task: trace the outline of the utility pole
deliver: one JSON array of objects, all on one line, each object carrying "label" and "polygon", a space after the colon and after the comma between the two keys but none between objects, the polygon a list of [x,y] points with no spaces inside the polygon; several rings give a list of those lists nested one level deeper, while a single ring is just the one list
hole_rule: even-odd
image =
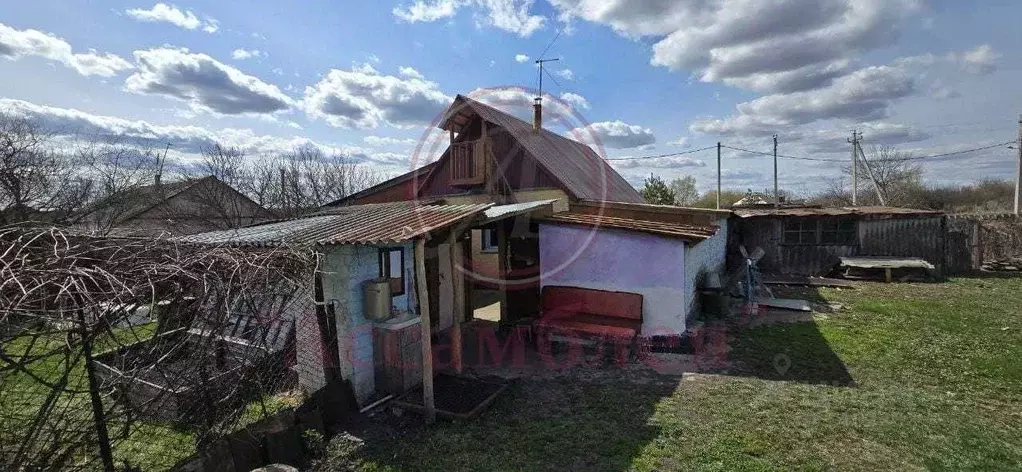
[{"label": "utility pole", "polygon": [[773,177],[774,189],[774,199],[775,207],[780,207],[780,198],[778,186],[778,174],[777,159],[778,137],[775,133],[773,136],[773,169],[774,173]]},{"label": "utility pole", "polygon": [[1014,213],[1015,215],[1019,215],[1022,208],[1022,114],[1020,114],[1019,123],[1019,131],[1018,140],[1015,147],[1016,147],[1018,159],[1015,190]]},{"label": "utility pole", "polygon": [[852,144],[851,157],[852,155],[852,207],[857,206],[857,191],[858,187],[857,182],[857,170],[858,148],[858,141],[861,137],[861,134],[857,130],[853,130],[852,137],[848,142]]},{"label": "utility pole", "polygon": [[716,209],[721,209],[721,142],[717,141],[716,144]]}]

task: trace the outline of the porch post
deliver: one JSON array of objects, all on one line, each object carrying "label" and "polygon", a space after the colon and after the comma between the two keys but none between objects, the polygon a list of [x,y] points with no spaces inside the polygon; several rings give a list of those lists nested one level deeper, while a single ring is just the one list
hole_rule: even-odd
[{"label": "porch post", "polygon": [[415,241],[414,255],[416,284],[420,318],[423,371],[423,404],[425,411],[427,424],[434,423],[436,414],[434,402],[433,379],[433,365],[431,339],[431,321],[429,307],[428,285],[426,277],[425,264],[425,238],[420,238]]},{"label": "porch post", "polygon": [[463,249],[461,243],[457,240],[460,232],[457,228],[452,228],[449,237],[448,242],[451,247],[452,286],[454,291],[453,322],[451,333],[451,362],[456,373],[461,374],[463,367],[463,353],[461,323],[464,316],[464,307],[465,303],[463,270],[459,270],[463,263],[462,253]]}]

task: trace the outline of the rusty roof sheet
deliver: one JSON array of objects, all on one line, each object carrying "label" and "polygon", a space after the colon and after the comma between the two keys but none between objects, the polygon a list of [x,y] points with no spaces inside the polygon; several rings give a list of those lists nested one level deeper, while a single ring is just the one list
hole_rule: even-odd
[{"label": "rusty roof sheet", "polygon": [[[534,131],[533,125],[512,115],[480,102],[459,94],[447,113],[469,107],[484,119],[505,129],[549,172],[552,177],[561,183],[569,194],[580,199],[605,200],[638,203],[644,202],[638,191],[619,174],[595,151],[591,147],[544,128],[539,132]],[[455,116],[448,116],[442,123],[444,127]]]},{"label": "rusty roof sheet", "polygon": [[411,240],[475,215],[489,208],[492,204],[477,204],[449,205],[418,202],[397,202],[391,203],[356,205],[326,210],[304,217],[262,224],[242,228],[203,233],[176,238],[183,242],[245,246],[274,246],[284,244],[310,244],[321,245],[344,244],[386,244]]},{"label": "rusty roof sheet", "polygon": [[906,208],[873,206],[857,207],[819,207],[804,206],[800,207],[762,208],[734,208],[733,213],[742,218],[770,216],[846,216],[855,215],[859,216],[874,215],[901,216],[931,216],[943,214],[938,211]]},{"label": "rusty roof sheet", "polygon": [[720,228],[715,225],[693,225],[625,218],[621,218],[595,214],[567,213],[558,213],[541,219],[542,221],[596,227],[601,227],[646,233],[675,238],[693,242],[700,242],[714,235]]}]

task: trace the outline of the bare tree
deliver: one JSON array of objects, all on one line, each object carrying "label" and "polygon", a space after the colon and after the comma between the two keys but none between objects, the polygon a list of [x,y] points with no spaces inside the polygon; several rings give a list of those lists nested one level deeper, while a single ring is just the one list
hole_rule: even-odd
[{"label": "bare tree", "polygon": [[[914,197],[923,188],[922,181],[922,166],[911,161],[912,154],[899,150],[892,146],[883,146],[872,145],[864,155],[868,162],[859,159],[857,172],[860,180],[864,179],[869,183],[865,186],[860,186],[858,200],[859,205],[876,205],[880,203],[875,193],[869,191],[869,186],[873,186],[873,179],[878,191],[884,195],[888,205],[897,206],[907,206],[918,204]],[[851,165],[847,165],[843,170],[844,175],[851,175]]]},{"label": "bare tree", "polygon": [[70,197],[67,192],[78,195],[85,188],[69,169],[68,156],[56,148],[51,135],[35,122],[18,116],[0,112],[0,223],[10,223],[35,219],[44,214],[59,218],[73,210],[65,205],[76,206],[81,201]]}]

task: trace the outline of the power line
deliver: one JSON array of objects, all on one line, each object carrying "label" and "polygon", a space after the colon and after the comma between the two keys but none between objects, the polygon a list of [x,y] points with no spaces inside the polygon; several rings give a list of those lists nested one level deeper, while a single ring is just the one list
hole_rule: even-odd
[{"label": "power line", "polygon": [[697,149],[679,152],[675,153],[671,153],[656,155],[634,157],[614,158],[608,158],[604,160],[611,161],[625,161],[629,160],[652,159],[657,158],[670,157],[694,153],[704,151],[716,148],[716,145]]},{"label": "power line", "polygon": [[914,156],[892,159],[890,160],[905,161],[912,160],[936,158],[968,153],[990,149],[1016,143],[1017,140],[1011,140],[1005,142],[987,146],[965,150],[924,156]]},{"label": "power line", "polygon": [[[832,159],[818,158],[794,156],[778,154],[777,157],[780,158],[815,161],[832,162],[845,162],[845,159]],[[769,156],[773,157],[773,153],[756,151],[726,145],[722,145],[722,147],[733,150],[754,154]]]},{"label": "power line", "polygon": [[[895,159],[892,160],[911,160],[930,159],[977,152],[1016,143],[1017,139],[987,146],[963,150],[944,153],[921,156],[913,156]],[[716,146],[708,146],[702,148],[680,152],[655,155],[642,156],[618,158],[607,158],[606,161],[622,161],[633,160],[652,159],[677,156],[710,150],[716,148]],[[836,162],[845,163],[847,159],[833,159],[786,155],[778,154],[777,158],[824,162]],[[768,152],[763,152],[737,147],[722,144],[721,147],[726,148],[731,150],[772,157],[774,153]]]}]

